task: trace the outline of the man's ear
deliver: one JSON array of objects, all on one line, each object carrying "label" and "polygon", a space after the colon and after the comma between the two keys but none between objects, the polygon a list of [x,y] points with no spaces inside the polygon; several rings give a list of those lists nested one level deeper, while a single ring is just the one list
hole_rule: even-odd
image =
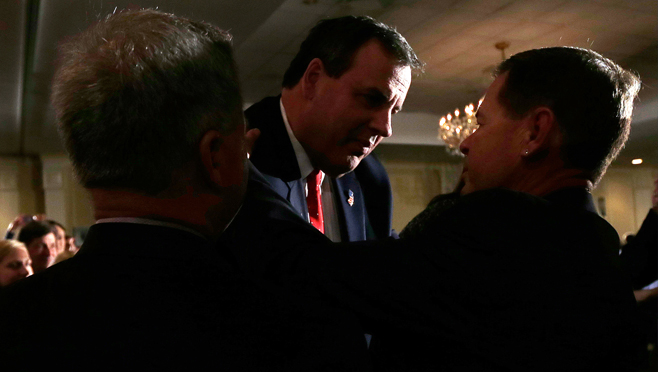
[{"label": "man's ear", "polygon": [[221,155],[219,151],[220,146],[223,140],[223,137],[219,131],[215,130],[210,130],[203,135],[199,144],[199,152],[204,173],[209,180],[214,184],[221,185],[222,177],[221,178],[220,167]]},{"label": "man's ear", "polygon": [[558,124],[556,120],[554,112],[549,108],[544,106],[540,106],[532,110],[524,119],[527,131],[526,136],[526,146],[523,155],[527,157],[543,153],[555,144],[560,134]]},{"label": "man's ear", "polygon": [[303,95],[307,100],[311,100],[315,97],[318,86],[318,82],[321,76],[326,74],[325,71],[323,62],[318,58],[314,58],[309,64],[304,74],[301,79],[301,86]]}]

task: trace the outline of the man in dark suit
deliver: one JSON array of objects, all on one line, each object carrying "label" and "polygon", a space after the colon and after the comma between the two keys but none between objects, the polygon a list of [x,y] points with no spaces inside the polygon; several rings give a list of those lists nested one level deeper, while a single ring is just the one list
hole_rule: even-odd
[{"label": "man in dark suit", "polygon": [[[330,299],[353,310],[374,338],[370,349],[377,369],[396,371],[594,371],[602,370],[635,371],[641,357],[642,340],[637,321],[637,308],[629,281],[618,260],[619,239],[614,229],[595,212],[590,192],[628,139],[633,103],[640,86],[639,79],[613,62],[589,50],[562,47],[531,50],[516,55],[502,63],[477,113],[480,128],[460,145],[466,157],[461,194],[437,199],[402,231],[400,239],[331,244],[300,224],[283,224],[280,218],[270,219],[280,235],[267,231],[242,237],[269,240],[267,251],[252,252],[254,272],[281,286]],[[238,216],[231,230],[254,230]]]},{"label": "man in dark suit", "polygon": [[281,96],[266,98],[250,107],[245,113],[250,128],[260,128],[261,135],[251,155],[251,161],[265,176],[279,195],[289,201],[299,214],[334,241],[355,241],[377,238],[385,238],[391,235],[392,200],[389,180],[384,168],[376,158],[368,156],[383,138],[391,135],[391,116],[401,109],[411,82],[411,71],[423,67],[404,38],[392,28],[367,17],[350,16],[322,21],[312,29],[284,76]]},{"label": "man in dark suit", "polygon": [[64,45],[53,87],[53,102],[68,151],[79,179],[91,194],[96,218],[78,255],[5,289],[0,296],[0,359],[5,370],[177,370],[270,371],[369,370],[365,341],[353,315],[263,284],[246,280],[235,269],[229,247],[215,242],[237,213],[243,199],[248,171],[246,150],[254,140],[253,131],[245,138],[242,101],[230,44],[230,35],[210,25],[151,10],[117,12]]}]

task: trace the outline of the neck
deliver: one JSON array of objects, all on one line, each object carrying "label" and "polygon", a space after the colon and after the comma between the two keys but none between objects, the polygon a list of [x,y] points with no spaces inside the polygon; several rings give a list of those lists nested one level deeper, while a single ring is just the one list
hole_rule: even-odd
[{"label": "neck", "polygon": [[523,181],[523,185],[519,191],[523,191],[538,196],[544,196],[560,189],[576,187],[582,188],[590,191],[594,188],[592,182],[586,178],[583,171],[574,169],[560,169],[552,172],[548,171],[536,172],[530,172]]},{"label": "neck", "polygon": [[304,102],[301,98],[300,83],[298,85],[292,88],[283,88],[281,95],[281,100],[285,110],[287,119],[291,129],[295,135],[295,136],[299,141],[300,130],[303,114],[302,116]]},{"label": "neck", "polygon": [[178,224],[192,229],[207,237],[212,238],[219,236],[234,215],[226,216],[221,213],[221,208],[222,196],[206,193],[192,193],[190,188],[189,192],[176,197],[150,196],[127,190],[90,189],[96,219],[115,218],[122,217],[145,218]]}]

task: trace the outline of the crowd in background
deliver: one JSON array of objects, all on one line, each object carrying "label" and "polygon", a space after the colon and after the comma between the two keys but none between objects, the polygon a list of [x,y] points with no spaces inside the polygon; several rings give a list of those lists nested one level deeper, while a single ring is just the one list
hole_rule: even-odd
[{"label": "crowd in background", "polygon": [[4,287],[30,275],[40,272],[51,266],[74,256],[78,250],[74,237],[67,234],[64,226],[56,221],[47,219],[43,214],[31,216],[26,214],[21,214],[9,225],[3,240],[0,240],[0,287]]}]

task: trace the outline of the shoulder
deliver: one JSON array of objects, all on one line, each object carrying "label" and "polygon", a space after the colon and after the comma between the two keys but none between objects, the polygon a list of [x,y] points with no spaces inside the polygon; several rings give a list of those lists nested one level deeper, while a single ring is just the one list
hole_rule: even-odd
[{"label": "shoulder", "polygon": [[598,242],[611,249],[618,241],[615,230],[598,215],[578,207],[550,202],[543,198],[524,193],[501,188],[478,191],[458,198],[455,203],[451,203],[427,217],[420,228],[420,235],[425,239],[454,240],[466,245],[485,247],[534,247],[591,245]]},{"label": "shoulder", "polygon": [[383,185],[390,188],[390,183],[388,175],[384,166],[375,154],[371,154],[362,160],[353,172],[354,176],[363,184],[367,187],[370,186],[376,187],[378,185]]},{"label": "shoulder", "polygon": [[262,124],[272,120],[273,117],[278,117],[282,119],[279,105],[280,95],[275,97],[267,97],[247,108],[244,113],[250,129],[253,128],[260,128]]},{"label": "shoulder", "polygon": [[[530,217],[546,213],[550,206],[546,200],[532,195],[501,188],[479,191],[460,197],[456,203],[448,209],[441,215],[445,218],[450,215],[454,215],[473,220],[485,220],[493,224],[504,224],[506,220],[525,220]],[[471,215],[470,219],[467,215]]]}]

